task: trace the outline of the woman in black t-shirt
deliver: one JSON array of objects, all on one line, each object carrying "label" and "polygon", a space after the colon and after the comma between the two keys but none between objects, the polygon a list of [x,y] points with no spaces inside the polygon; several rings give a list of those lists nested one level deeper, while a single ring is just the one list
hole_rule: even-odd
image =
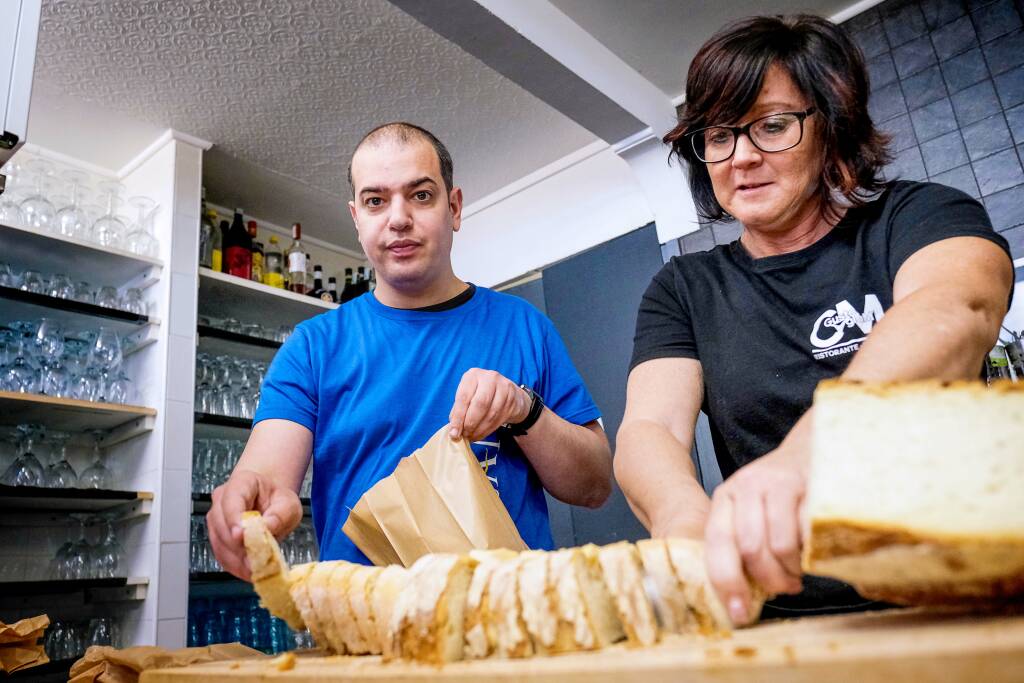
[{"label": "woman in black t-shirt", "polygon": [[[709,577],[736,623],[748,621],[750,597],[745,574],[771,594],[799,594],[789,605],[813,610],[850,608],[864,602],[842,584],[801,577],[799,515],[808,471],[812,392],[819,379],[892,380],[976,378],[1006,312],[1013,271],[1006,242],[993,231],[982,205],[961,192],[930,183],[884,182],[879,173],[888,160],[887,137],[875,128],[867,111],[868,82],[861,53],[840,28],[821,18],[804,15],[786,18],[752,18],[727,27],[702,47],[689,68],[682,121],[665,139],[686,165],[697,210],[708,221],[737,220],[744,228],[738,242],[673,259],[655,276],[641,303],[623,421],[617,436],[615,474],[634,511],[653,535],[706,538]],[[702,407],[708,415],[724,480],[710,499],[698,483],[690,455],[697,416]]]}]

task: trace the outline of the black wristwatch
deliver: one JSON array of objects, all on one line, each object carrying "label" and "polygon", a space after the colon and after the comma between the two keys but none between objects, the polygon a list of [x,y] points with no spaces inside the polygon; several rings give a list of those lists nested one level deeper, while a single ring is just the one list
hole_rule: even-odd
[{"label": "black wristwatch", "polygon": [[531,406],[527,417],[522,421],[518,423],[506,425],[510,432],[514,436],[524,436],[540,417],[544,409],[544,403],[540,396],[529,387],[524,384],[519,386],[531,397]]}]

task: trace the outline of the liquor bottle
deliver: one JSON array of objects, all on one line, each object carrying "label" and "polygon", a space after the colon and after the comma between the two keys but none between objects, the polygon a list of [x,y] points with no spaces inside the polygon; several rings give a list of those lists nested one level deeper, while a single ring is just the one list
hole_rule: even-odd
[{"label": "liquor bottle", "polygon": [[355,282],[352,268],[345,268],[345,282],[340,299],[341,303],[346,303],[355,297]]},{"label": "liquor bottle", "polygon": [[288,290],[302,294],[306,291],[306,254],[303,246],[301,242],[301,227],[300,223],[294,223],[292,227],[293,242],[289,248],[287,254],[287,260],[289,277]]},{"label": "liquor bottle", "polygon": [[326,292],[326,290],[323,285],[323,276],[322,267],[319,265],[315,265],[313,271],[313,286],[308,295],[315,298],[321,299]]},{"label": "liquor bottle", "polygon": [[263,283],[273,287],[284,289],[284,278],[283,255],[276,235],[271,235],[269,239],[269,245],[266,250],[264,256],[264,264]]},{"label": "liquor bottle", "polygon": [[306,256],[306,275],[305,282],[306,288],[304,293],[309,294],[313,288],[313,264],[311,256],[307,251]]},{"label": "liquor bottle", "polygon": [[226,220],[221,220],[214,240],[213,257],[213,270],[219,272],[226,272],[226,260],[224,257],[224,248],[230,228],[230,223]]},{"label": "liquor bottle", "polygon": [[213,223],[210,219],[209,212],[206,205],[206,197],[205,188],[202,188],[202,195],[200,217],[200,235],[199,258],[199,266],[212,269],[213,265],[214,236],[217,231]]},{"label": "liquor bottle", "polygon": [[249,234],[251,241],[251,280],[258,282],[262,282],[264,269],[264,255],[262,243],[258,242],[258,229],[256,221],[250,220],[247,224]]},{"label": "liquor bottle", "polygon": [[368,272],[368,291],[373,292],[376,288],[375,270],[369,267]]},{"label": "liquor bottle", "polygon": [[[332,276],[328,278],[327,291],[330,297],[330,302],[334,303],[338,303],[339,297],[337,290],[336,277]],[[328,299],[324,299],[325,301]]]},{"label": "liquor bottle", "polygon": [[356,288],[356,295],[360,296],[368,291],[368,280],[366,267],[358,267],[358,274]]},{"label": "liquor bottle", "polygon": [[252,253],[252,241],[244,225],[242,209],[236,208],[231,225],[226,237],[224,250],[227,272],[231,275],[248,280],[251,279]]}]

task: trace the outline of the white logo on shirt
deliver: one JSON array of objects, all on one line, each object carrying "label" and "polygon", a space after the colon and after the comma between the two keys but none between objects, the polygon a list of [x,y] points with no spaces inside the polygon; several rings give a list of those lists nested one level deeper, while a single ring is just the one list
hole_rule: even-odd
[{"label": "white logo on shirt", "polygon": [[[479,456],[474,450],[474,454],[477,455],[478,461],[485,474],[497,490],[498,482],[497,477],[488,475],[489,467],[496,466],[498,454],[500,451],[500,444],[496,441],[475,441],[472,446],[485,446],[483,460],[479,461]],[[494,449],[492,454],[492,448]]]},{"label": "white logo on shirt", "polygon": [[[859,312],[846,300],[838,302],[834,309],[828,309],[818,317],[809,338],[813,347],[811,351],[816,360],[855,352],[870,332],[874,324],[884,318],[884,310],[877,296],[873,294],[866,294],[864,300],[863,312]],[[847,339],[847,335],[855,326],[862,335],[854,339]]]}]

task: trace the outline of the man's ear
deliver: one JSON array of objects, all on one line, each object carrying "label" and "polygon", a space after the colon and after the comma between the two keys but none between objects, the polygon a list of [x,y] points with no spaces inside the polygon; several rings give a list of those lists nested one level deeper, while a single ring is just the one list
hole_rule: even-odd
[{"label": "man's ear", "polygon": [[353,223],[355,226],[358,233],[359,228],[358,221],[356,217],[356,206],[354,200],[348,202],[348,206]]},{"label": "man's ear", "polygon": [[449,192],[449,206],[453,219],[453,231],[457,232],[461,226],[461,216],[463,205],[463,196],[461,188],[455,187]]}]

